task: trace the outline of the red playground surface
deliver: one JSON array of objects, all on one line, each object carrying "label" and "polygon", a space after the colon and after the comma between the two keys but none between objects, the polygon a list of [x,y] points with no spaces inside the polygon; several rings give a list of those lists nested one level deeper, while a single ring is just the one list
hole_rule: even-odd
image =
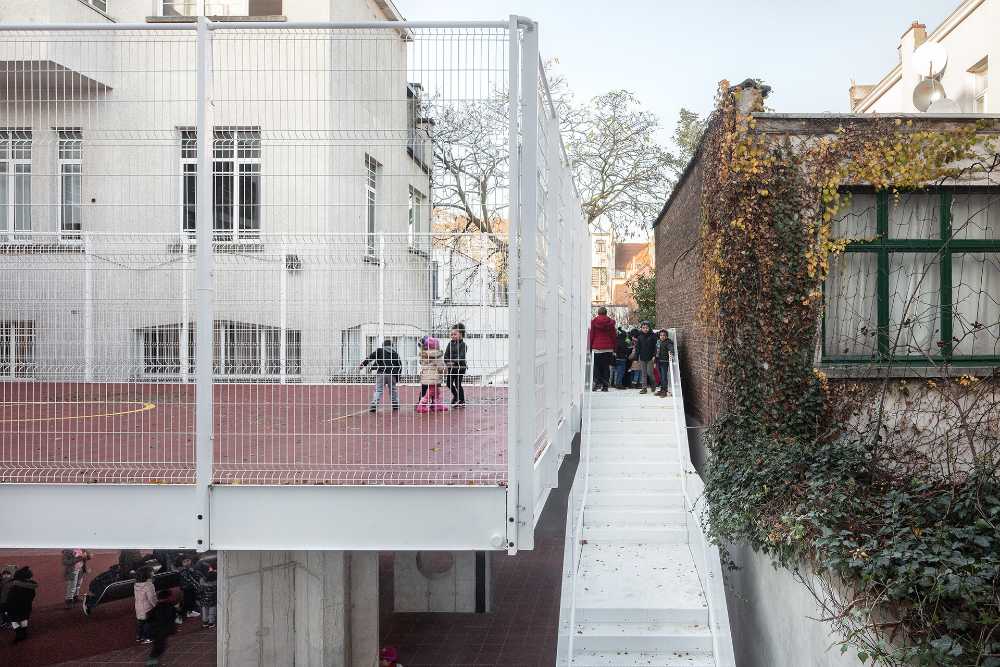
[{"label": "red playground surface", "polygon": [[[368,413],[373,386],[362,384],[216,384],[214,394],[215,482],[221,484],[422,484],[501,485],[506,483],[506,387],[466,387],[467,408],[426,414],[415,413],[419,386],[400,387],[401,409],[393,411],[386,395],[377,413]],[[126,383],[0,382],[0,483],[194,483],[195,390],[192,384]],[[446,404],[451,395],[442,387]]]}]

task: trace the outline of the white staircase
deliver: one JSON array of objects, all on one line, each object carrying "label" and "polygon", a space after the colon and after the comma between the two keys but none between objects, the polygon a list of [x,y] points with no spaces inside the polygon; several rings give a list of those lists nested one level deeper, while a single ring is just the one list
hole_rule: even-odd
[{"label": "white staircase", "polygon": [[692,477],[682,410],[675,405],[675,398],[640,394],[635,390],[590,393],[584,405],[584,436],[580,464],[570,500],[558,663],[567,666],[647,666],[730,667],[734,664],[718,552],[706,544],[696,518],[690,514]]}]

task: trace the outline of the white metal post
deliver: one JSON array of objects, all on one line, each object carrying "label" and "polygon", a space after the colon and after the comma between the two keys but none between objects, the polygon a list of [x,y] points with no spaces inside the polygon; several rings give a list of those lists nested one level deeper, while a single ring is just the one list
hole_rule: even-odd
[{"label": "white metal post", "polygon": [[[545,471],[545,483],[551,488],[558,487],[558,467],[561,460],[562,448],[558,438],[558,427],[562,405],[561,398],[563,394],[559,376],[559,349],[563,339],[559,330],[561,303],[560,287],[563,264],[563,238],[558,233],[559,207],[561,180],[558,176],[559,136],[558,122],[555,118],[549,119],[541,108],[538,113],[543,117],[546,128],[545,136],[547,197],[544,203],[546,226],[544,231],[549,240],[545,260],[546,318],[546,372],[545,377],[547,413],[547,429],[551,447],[558,448],[556,455],[550,456],[550,468]],[[541,66],[536,58],[537,67]]]},{"label": "white metal post", "polygon": [[184,241],[181,245],[181,321],[179,337],[179,345],[180,379],[181,383],[188,383],[190,378],[189,340],[190,323],[189,292],[189,257],[188,252],[189,244]]},{"label": "white metal post", "polygon": [[287,248],[283,243],[280,248],[280,258],[278,263],[279,277],[279,307],[280,311],[279,334],[279,378],[281,384],[285,384],[287,380],[287,321],[288,306],[287,283],[288,274],[287,265]]},{"label": "white metal post", "polygon": [[535,423],[535,381],[537,350],[536,318],[538,193],[538,47],[538,24],[522,19],[521,100],[522,147],[519,168],[521,208],[517,221],[520,275],[518,282],[519,303],[518,314],[520,329],[517,345],[519,349],[517,384],[517,393],[518,473],[518,548],[533,549],[534,539],[536,483],[534,471],[534,445],[538,436]]},{"label": "white metal post", "polygon": [[83,237],[85,270],[84,290],[85,294],[84,313],[84,379],[89,382],[94,380],[95,335],[94,326],[94,279],[93,252],[92,241],[87,233]]},{"label": "white metal post", "polygon": [[385,337],[385,266],[387,259],[385,251],[385,242],[384,233],[379,234],[378,256],[377,260],[378,264],[378,337],[375,343],[375,347],[380,347]]},{"label": "white metal post", "polygon": [[213,471],[213,344],[214,322],[214,277],[212,160],[213,117],[209,98],[212,93],[212,35],[206,18],[199,15],[197,26],[198,57],[196,146],[197,151],[196,222],[196,280],[195,284],[196,304],[196,459],[195,472],[197,492],[196,512],[197,533],[196,542],[200,549],[208,549],[210,542],[209,527],[210,493]]},{"label": "white metal post", "polygon": [[519,82],[520,32],[517,16],[511,15],[509,20],[508,48],[509,52],[509,202],[508,267],[507,289],[508,293],[508,424],[507,429],[508,479],[507,502],[507,549],[510,554],[517,552],[518,544],[520,514],[519,509],[519,478],[521,451],[519,445],[519,407],[521,367],[521,352],[518,341],[521,330],[519,314],[521,303],[519,284],[520,268],[519,252],[520,220],[520,158],[519,135],[520,91]]}]

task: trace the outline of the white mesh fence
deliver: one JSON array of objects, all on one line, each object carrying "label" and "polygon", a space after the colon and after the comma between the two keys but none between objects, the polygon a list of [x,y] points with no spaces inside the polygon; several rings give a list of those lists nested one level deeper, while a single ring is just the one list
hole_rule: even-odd
[{"label": "white mesh fence", "polygon": [[[539,180],[539,211],[521,213],[521,225],[537,225],[538,296],[533,331],[538,356],[523,365],[535,376],[536,439],[526,449],[543,444],[580,389],[578,324],[582,319],[583,228],[553,118],[530,108],[534,95],[521,108],[522,117],[539,116],[538,174],[516,174],[510,131],[525,119],[511,118],[510,31],[506,28],[415,28],[391,23],[384,28],[215,28],[211,32],[208,136],[200,138],[197,123],[198,40],[191,26],[139,30],[3,31],[0,52],[0,262],[7,279],[0,286],[0,481],[193,482],[195,466],[195,338],[199,288],[214,289],[213,341],[214,481],[220,483],[506,484],[509,471],[508,386],[512,381],[510,324],[517,321],[510,198],[513,179]],[[210,142],[214,279],[207,287],[196,279],[198,140]],[[398,356],[398,368],[370,358],[387,341]],[[464,361],[447,344],[461,323]],[[381,402],[373,406],[374,385],[385,385]]]}]

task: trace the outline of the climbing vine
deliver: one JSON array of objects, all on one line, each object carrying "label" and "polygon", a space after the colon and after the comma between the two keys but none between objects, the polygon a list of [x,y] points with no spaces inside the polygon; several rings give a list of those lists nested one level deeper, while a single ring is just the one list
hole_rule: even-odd
[{"label": "climbing vine", "polygon": [[[943,130],[929,130],[898,120],[876,118],[846,124],[827,133],[792,136],[759,131],[747,88],[731,88],[723,81],[703,146],[702,217],[703,325],[716,340],[723,412],[706,433],[710,456],[706,482],[709,531],[720,544],[741,540],[795,571],[816,597],[828,620],[840,631],[843,650],[855,650],[861,660],[886,665],[1000,666],[1000,376],[996,369],[966,373],[943,364],[931,378],[898,379],[885,358],[860,365],[844,378],[829,378],[815,363],[825,304],[824,285],[833,263],[852,239],[837,237],[835,222],[851,201],[850,187],[861,185],[895,198],[931,185],[988,178],[998,163],[996,146],[976,124],[954,124]],[[993,325],[976,323],[982,332]]]}]

